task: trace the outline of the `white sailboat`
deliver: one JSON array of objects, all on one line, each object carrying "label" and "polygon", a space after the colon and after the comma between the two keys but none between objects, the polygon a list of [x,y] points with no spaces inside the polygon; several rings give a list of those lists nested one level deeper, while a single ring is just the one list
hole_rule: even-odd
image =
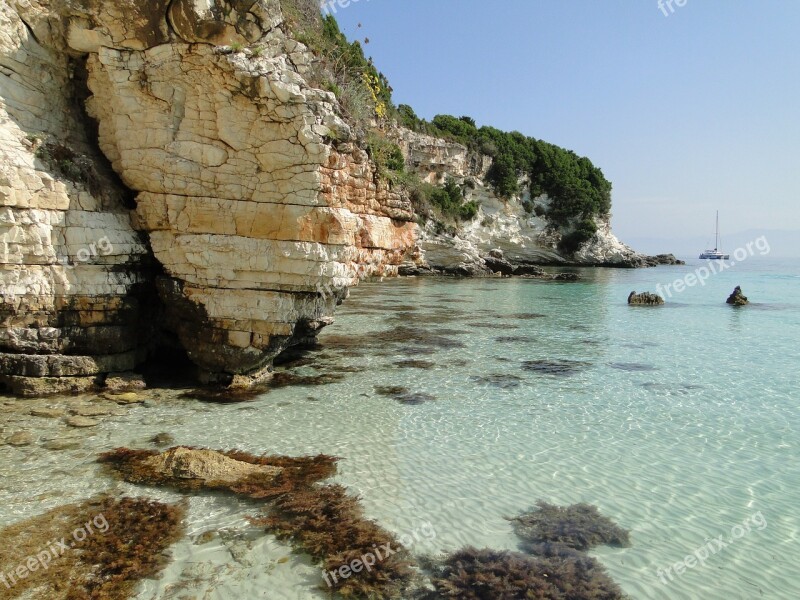
[{"label": "white sailboat", "polygon": [[720,244],[719,227],[719,211],[717,211],[716,216],[715,246],[713,250],[709,249],[705,250],[700,256],[699,259],[720,260],[726,260],[730,258],[730,256],[722,252],[719,248]]}]

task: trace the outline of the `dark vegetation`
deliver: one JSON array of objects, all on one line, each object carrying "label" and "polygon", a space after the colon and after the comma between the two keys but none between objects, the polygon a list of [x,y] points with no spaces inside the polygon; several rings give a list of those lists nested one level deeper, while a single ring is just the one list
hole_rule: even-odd
[{"label": "dark vegetation", "polygon": [[[87,535],[83,541],[74,541],[75,546],[53,557],[47,569],[39,568],[9,587],[0,585],[0,600],[23,597],[60,598],[68,600],[121,600],[131,598],[140,580],[157,576],[166,564],[168,547],[183,536],[184,507],[163,504],[145,499],[101,497],[78,504],[64,506],[0,530],[0,563],[6,573],[41,553],[43,549],[55,546],[54,540],[64,540],[69,546],[76,530],[83,528]],[[94,520],[101,515],[108,527],[100,530]],[[94,524],[92,532],[85,528],[87,523]]]},{"label": "dark vegetation", "polygon": [[332,583],[332,589],[345,597],[399,599],[412,578],[412,560],[408,552],[391,533],[364,517],[358,498],[348,495],[344,487],[337,485],[320,485],[319,482],[335,474],[337,458],[324,455],[311,457],[257,456],[235,450],[219,452],[228,458],[260,466],[280,467],[284,470],[276,476],[250,476],[234,482],[218,482],[174,477],[155,470],[147,460],[159,454],[153,451],[121,448],[101,455],[100,462],[106,464],[116,476],[132,483],[155,486],[166,486],[186,492],[198,492],[203,490],[226,491],[237,495],[264,502],[265,515],[250,520],[281,538],[290,540],[298,550],[309,553],[327,572],[348,564],[354,559],[389,544],[394,554],[376,562],[372,569]]},{"label": "dark vegetation", "polygon": [[437,593],[430,598],[456,598],[464,600],[616,600],[624,598],[623,594],[597,561],[579,553],[562,553],[556,556],[544,557],[532,557],[518,553],[468,547],[453,554],[434,568],[433,583]]},{"label": "dark vegetation", "polygon": [[534,509],[511,519],[516,533],[527,545],[552,544],[580,551],[585,551],[599,545],[626,547],[630,546],[629,532],[601,514],[595,506],[583,503],[562,507],[539,501]]},{"label": "dark vegetation", "polygon": [[[430,600],[449,598],[488,600],[538,599],[547,600],[619,600],[625,597],[599,563],[582,552],[598,544],[629,545],[628,533],[600,514],[595,507],[583,504],[563,508],[539,502],[534,510],[511,519],[529,554],[467,547],[440,560],[429,559],[425,565],[432,585],[424,589],[416,560],[390,532],[365,517],[359,500],[340,485],[327,485],[320,483],[335,473],[337,458],[323,455],[312,457],[256,456],[238,451],[220,452],[227,458],[261,466],[277,467],[284,470],[261,478],[250,476],[231,482],[187,480],[171,473],[166,475],[149,460],[160,455],[156,451],[121,449],[103,454],[99,460],[127,482],[171,487],[186,492],[205,490],[226,491],[258,501],[266,512],[249,520],[310,555],[324,570],[332,591],[346,598],[380,599],[423,598]],[[382,551],[372,567],[346,578],[329,576],[339,568]],[[121,578],[152,571],[161,563],[148,549],[136,547],[150,562],[134,569],[123,567]],[[108,548],[104,545],[92,553],[92,560],[101,562]],[[150,538],[168,514],[141,533]],[[69,596],[71,600],[117,598],[117,596]]]},{"label": "dark vegetation", "polygon": [[375,563],[371,570],[365,571],[346,579],[331,580],[332,588],[345,597],[368,598],[401,598],[413,575],[412,566],[414,562],[407,550],[400,545],[392,534],[374,522],[365,518],[358,498],[348,495],[346,489],[339,485],[318,486],[281,496],[273,504],[271,514],[264,518],[254,519],[254,523],[265,525],[266,529],[281,539],[288,539],[299,549],[321,562],[326,572],[335,570],[379,549],[388,546],[394,553]]},{"label": "dark vegetation", "polygon": [[57,141],[49,140],[41,141],[34,136],[30,139],[36,145],[35,156],[47,165],[54,174],[74,183],[84,184],[94,195],[100,190],[101,184],[93,162],[90,158],[76,152],[69,147]]},{"label": "dark vegetation", "polygon": [[572,219],[607,215],[610,210],[611,184],[604,177],[602,171],[593,165],[590,160],[564,148],[515,132],[504,132],[492,127],[478,127],[472,118],[438,115],[429,123],[418,118],[409,106],[400,106],[401,124],[411,129],[465,144],[470,150],[491,156],[494,162],[487,175],[487,181],[492,185],[499,196],[507,198],[518,195],[523,191],[519,185],[519,178],[526,178],[531,196],[535,197],[546,192],[553,201],[545,216],[558,225],[563,225]]},{"label": "dark vegetation", "polygon": [[453,181],[441,186],[424,183],[415,174],[406,172],[401,149],[383,136],[374,134],[392,119],[412,130],[464,144],[469,150],[490,156],[494,161],[485,178],[500,197],[509,199],[520,196],[526,186],[532,198],[545,193],[552,199],[547,209],[528,200],[522,202],[526,212],[547,218],[555,228],[576,228],[562,239],[558,250],[571,255],[596,233],[595,217],[608,215],[611,204],[611,184],[590,160],[564,148],[515,132],[505,132],[489,126],[478,127],[474,119],[466,116],[437,115],[429,122],[417,116],[412,107],[404,104],[395,107],[392,101],[392,89],[387,79],[365,55],[362,41],[349,42],[340,29],[334,15],[322,15],[315,0],[280,0],[288,28],[294,37],[308,46],[318,59],[313,79],[315,84],[334,93],[338,99],[346,118],[364,135],[369,130],[368,150],[378,169],[379,176],[408,190],[421,221],[433,220],[438,233],[454,232],[453,226],[476,217],[478,206],[475,202],[465,202],[465,192]]},{"label": "dark vegetation", "polygon": [[532,600],[620,600],[626,597],[599,563],[583,552],[599,544],[626,546],[630,544],[629,533],[599,513],[596,507],[586,504],[559,507],[540,501],[536,508],[511,520],[527,554],[467,547],[432,565],[432,582],[437,592],[430,598],[457,598],[467,600]]}]

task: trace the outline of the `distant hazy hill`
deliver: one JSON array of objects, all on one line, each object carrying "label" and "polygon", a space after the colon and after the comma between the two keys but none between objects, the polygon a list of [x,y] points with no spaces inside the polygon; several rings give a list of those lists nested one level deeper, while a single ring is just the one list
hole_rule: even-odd
[{"label": "distant hazy hill", "polygon": [[[770,248],[770,256],[777,257],[800,257],[800,230],[747,230],[723,236],[721,245],[723,250],[730,253],[740,247],[745,247],[747,243],[753,241],[762,236],[766,237]],[[649,254],[671,252],[678,256],[692,256],[697,255],[706,248],[713,247],[713,234],[705,238],[701,236],[669,239],[665,238],[646,238],[626,237],[624,241],[638,251]]]}]

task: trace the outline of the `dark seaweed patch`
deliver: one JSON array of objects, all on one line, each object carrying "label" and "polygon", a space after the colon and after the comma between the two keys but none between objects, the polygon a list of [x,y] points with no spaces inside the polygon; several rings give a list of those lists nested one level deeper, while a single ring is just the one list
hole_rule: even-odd
[{"label": "dark seaweed patch", "polygon": [[516,534],[532,549],[542,550],[539,544],[553,544],[574,550],[585,551],[599,545],[622,547],[630,546],[629,532],[601,514],[595,506],[584,503],[563,507],[539,501],[534,509],[511,519]]},{"label": "dark seaweed patch", "polygon": [[512,329],[519,329],[519,326],[515,325],[504,324],[500,325],[498,323],[484,322],[475,322],[473,323],[466,323],[469,327],[489,329],[496,329],[501,328],[505,330]]},{"label": "dark seaweed patch", "polygon": [[486,385],[502,389],[512,389],[517,387],[521,384],[522,380],[521,378],[510,374],[489,374],[491,375],[479,376],[471,376],[470,380],[479,385]]},{"label": "dark seaweed patch", "polygon": [[641,387],[647,390],[655,392],[663,392],[669,394],[673,394],[686,395],[693,391],[702,390],[703,386],[690,384],[678,385],[653,382],[646,382],[641,384]]},{"label": "dark seaweed patch", "polygon": [[302,375],[288,371],[281,371],[274,374],[267,385],[271,388],[278,389],[292,386],[305,387],[324,385],[340,382],[344,379],[344,375],[336,373],[321,373],[313,375]]},{"label": "dark seaweed patch", "polygon": [[565,377],[573,375],[586,369],[590,364],[582,361],[551,359],[544,360],[534,360],[524,361],[522,366],[523,370],[546,375]]},{"label": "dark seaweed patch", "polygon": [[498,318],[506,318],[518,320],[531,320],[545,318],[548,316],[540,313],[514,313],[506,316],[499,315]]},{"label": "dark seaweed patch", "polygon": [[428,370],[433,369],[436,365],[436,363],[430,361],[416,360],[410,359],[396,362],[395,365],[397,368],[408,369],[417,369]]},{"label": "dark seaweed patch", "polygon": [[268,391],[269,387],[265,384],[260,384],[249,388],[232,388],[217,386],[213,386],[205,388],[200,388],[181,393],[179,398],[183,399],[194,400],[206,403],[221,404],[233,404],[251,402]]},{"label": "dark seaweed patch", "polygon": [[[125,600],[133,597],[140,580],[156,577],[168,562],[167,549],[183,536],[184,506],[158,503],[142,498],[122,498],[100,497],[77,504],[58,507],[44,514],[7,527],[0,531],[0,564],[4,569],[27,564],[44,548],[55,547],[54,540],[66,541],[71,550],[53,556],[44,569],[33,569],[13,584],[0,585],[0,599],[7,600],[14,598],[63,598],[67,600]],[[83,529],[84,539],[78,542],[74,534]]]},{"label": "dark seaweed patch", "polygon": [[411,405],[417,405],[436,400],[436,397],[430,394],[419,392],[413,392],[408,388],[401,386],[375,386],[376,393],[382,396],[391,398],[402,404]]},{"label": "dark seaweed patch", "polygon": [[535,342],[535,338],[528,336],[501,336],[494,339],[499,343],[531,343]]},{"label": "dark seaweed patch", "polygon": [[626,371],[631,372],[644,372],[657,370],[655,366],[647,364],[641,363],[633,363],[618,362],[614,363],[609,363],[609,366],[614,369]]},{"label": "dark seaweed patch", "polygon": [[432,582],[436,591],[434,598],[457,598],[463,600],[622,600],[625,596],[597,561],[588,556],[580,554],[561,557],[532,557],[513,552],[467,547],[452,554],[439,564],[433,566]]}]

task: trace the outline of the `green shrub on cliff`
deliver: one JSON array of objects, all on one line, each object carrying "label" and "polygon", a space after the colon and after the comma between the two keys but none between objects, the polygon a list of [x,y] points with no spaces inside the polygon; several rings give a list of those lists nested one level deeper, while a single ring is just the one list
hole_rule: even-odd
[{"label": "green shrub on cliff", "polygon": [[491,156],[493,163],[486,175],[486,180],[500,197],[509,198],[522,194],[521,182],[528,186],[532,198],[545,193],[552,199],[546,217],[556,225],[564,226],[574,219],[587,219],[608,214],[611,203],[611,184],[590,160],[564,148],[515,132],[506,132],[487,126],[478,128],[472,118],[438,115],[429,123],[418,117],[411,108],[403,105],[399,112],[401,124],[415,131],[433,135],[463,144],[470,150]]},{"label": "green shrub on cliff", "polygon": [[404,180],[403,184],[409,191],[415,210],[423,219],[432,218],[437,222],[450,223],[456,223],[469,221],[475,218],[478,212],[479,206],[475,201],[465,202],[465,196],[463,188],[453,179],[449,178],[443,186],[438,186],[420,181],[418,177],[413,176]]},{"label": "green shrub on cliff", "polygon": [[366,128],[369,120],[375,117],[382,118],[394,110],[391,97],[392,90],[386,77],[376,69],[372,61],[365,56],[362,44],[357,40],[351,43],[341,31],[334,15],[321,15],[319,3],[311,0],[280,0],[287,26],[294,38],[306,45],[319,60],[312,78],[315,84],[335,93],[347,115],[358,125]]},{"label": "green shrub on cliff", "polygon": [[379,176],[386,178],[394,174],[403,173],[405,169],[405,159],[399,146],[375,132],[370,132],[367,137],[367,150],[370,157],[376,165],[378,169]]},{"label": "green shrub on cliff", "polygon": [[591,239],[597,233],[597,226],[593,219],[586,218],[579,222],[575,230],[562,238],[559,244],[559,251],[564,254],[569,255],[575,253],[585,243]]}]

